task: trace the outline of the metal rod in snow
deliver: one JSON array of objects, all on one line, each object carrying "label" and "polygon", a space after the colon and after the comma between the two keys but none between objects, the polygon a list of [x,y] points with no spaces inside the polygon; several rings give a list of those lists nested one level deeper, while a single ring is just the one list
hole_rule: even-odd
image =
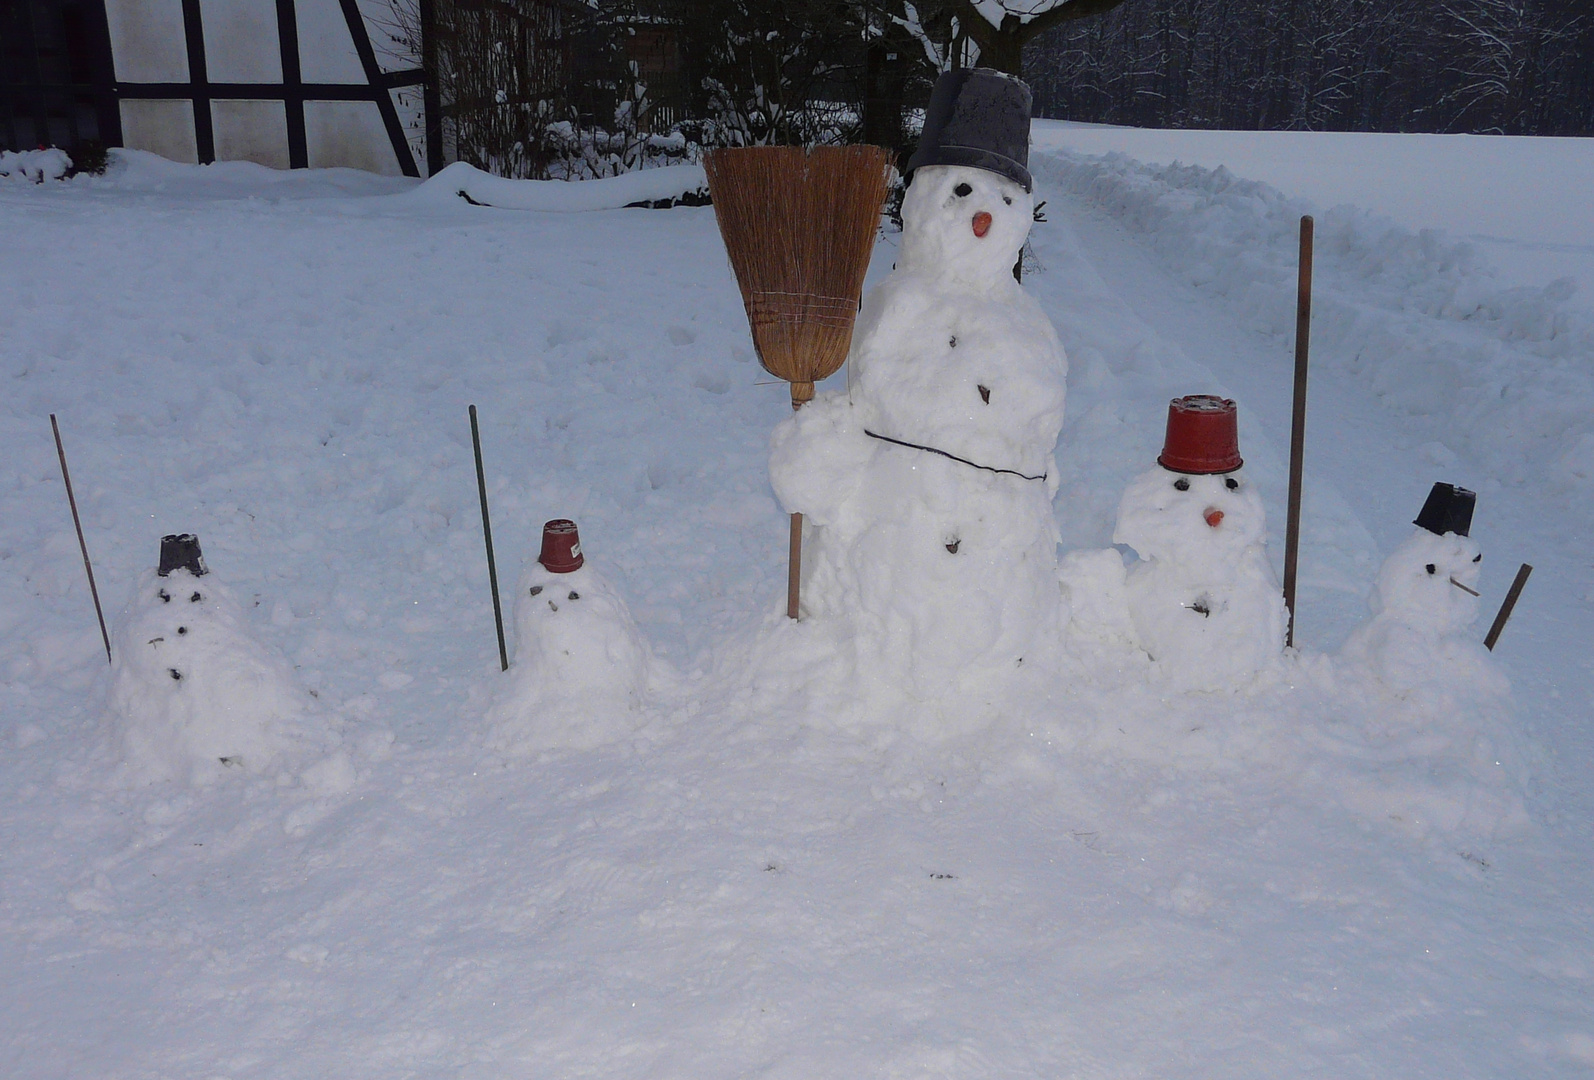
[{"label": "metal rod in snow", "polygon": [[1489,651],[1493,650],[1533,569],[1531,565],[1524,563],[1520,567],[1518,572],[1486,637],[1484,644]]},{"label": "metal rod in snow", "polygon": [[1288,503],[1283,590],[1288,616],[1286,646],[1294,647],[1299,538],[1302,495],[1303,465],[1311,307],[1313,238],[1314,221],[1311,216],[1302,216],[1300,224],[1300,243],[1296,337]]},{"label": "metal rod in snow", "polygon": [[73,490],[56,415],[49,414],[60,463],[64,482],[92,597],[98,619],[108,663],[112,662],[111,647],[89,555]]},{"label": "metal rod in snow", "polygon": [[509,668],[491,533],[486,484],[479,434],[477,408],[473,403],[469,408],[474,453],[490,583],[501,664],[501,671]]}]

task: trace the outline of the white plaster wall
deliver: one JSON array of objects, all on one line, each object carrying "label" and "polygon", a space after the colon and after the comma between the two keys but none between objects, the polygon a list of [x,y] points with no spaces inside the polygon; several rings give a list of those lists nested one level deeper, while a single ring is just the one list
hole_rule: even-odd
[{"label": "white plaster wall", "polygon": [[208,78],[213,82],[282,82],[281,55],[274,0],[200,0]]},{"label": "white plaster wall", "polygon": [[289,169],[289,152],[287,136],[285,104],[279,101],[217,99],[212,101],[212,117],[216,156],[217,160],[247,160],[278,169]]},{"label": "white plaster wall", "polygon": [[402,175],[375,102],[314,101],[305,103],[305,111],[308,163],[310,167],[349,167],[387,175]]},{"label": "white plaster wall", "polygon": [[338,0],[295,0],[302,79],[307,82],[364,84],[366,79]]},{"label": "white plaster wall", "polygon": [[105,0],[116,77],[121,81],[142,82],[185,82],[189,79],[185,34],[180,0]]},{"label": "white plaster wall", "polygon": [[148,100],[124,99],[119,102],[124,147],[149,151],[178,162],[197,163],[198,158],[192,101],[183,100]]}]

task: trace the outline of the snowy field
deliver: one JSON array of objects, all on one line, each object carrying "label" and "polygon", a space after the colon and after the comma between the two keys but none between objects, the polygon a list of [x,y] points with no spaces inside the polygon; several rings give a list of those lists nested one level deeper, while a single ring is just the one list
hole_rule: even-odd
[{"label": "snowy field", "polygon": [[[485,208],[360,173],[165,166],[135,155],[104,179],[0,184],[0,453],[0,1073],[21,1077],[1454,1077],[1582,1077],[1594,1064],[1594,833],[1589,632],[1594,620],[1594,324],[1568,287],[1494,261],[1509,244],[1594,244],[1578,176],[1594,171],[1594,143],[1146,132],[1040,124],[1033,164],[1045,208],[1026,285],[1055,323],[1071,361],[1056,513],[1066,550],[1106,547],[1124,486],[1155,461],[1170,396],[1215,391],[1240,400],[1242,446],[1282,555],[1297,218],[1318,215],[1317,299],[1298,644],[1284,675],[1238,694],[1167,694],[1123,666],[1082,662],[980,724],[933,723],[910,708],[863,709],[821,626],[784,620],[786,521],[768,481],[769,432],[790,413],[787,391],[759,369],[710,208],[552,212]],[[246,632],[287,658],[313,730],[290,769],[224,769],[193,785],[126,760],[106,718],[113,691],[49,434],[58,414],[107,614],[118,631],[166,532],[195,531]],[[587,558],[624,596],[662,666],[634,732],[596,749],[513,755],[491,745],[486,720],[500,684],[466,409],[479,406],[501,580],[511,590],[548,517],[576,518]],[[1374,577],[1438,479],[1477,490],[1482,635],[1519,562],[1536,570],[1494,657],[1513,698],[1492,712],[1436,679],[1435,700],[1380,697],[1337,652],[1362,619]],[[1504,169],[1522,182],[1508,214],[1491,187]],[[891,270],[898,237],[885,234],[873,280]]]}]

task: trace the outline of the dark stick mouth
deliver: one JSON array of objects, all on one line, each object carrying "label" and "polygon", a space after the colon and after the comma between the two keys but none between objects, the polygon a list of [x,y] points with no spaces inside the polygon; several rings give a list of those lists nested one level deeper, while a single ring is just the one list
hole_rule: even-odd
[{"label": "dark stick mouth", "polygon": [[972,216],[972,228],[976,237],[983,238],[988,232],[993,222],[993,217],[989,212],[981,211]]}]

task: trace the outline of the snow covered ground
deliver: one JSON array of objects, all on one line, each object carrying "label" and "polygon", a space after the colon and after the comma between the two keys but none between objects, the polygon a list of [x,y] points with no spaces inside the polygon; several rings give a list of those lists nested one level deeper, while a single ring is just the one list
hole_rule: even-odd
[{"label": "snow covered ground", "polygon": [[[759,371],[709,208],[534,213],[413,199],[405,182],[346,172],[282,175],[248,166],[184,170],[139,159],[103,180],[0,185],[8,273],[0,277],[0,717],[0,1069],[10,1076],[1216,1077],[1575,1076],[1594,1066],[1594,802],[1588,644],[1594,609],[1588,464],[1594,457],[1594,334],[1566,288],[1491,270],[1493,251],[1440,236],[1583,237],[1579,192],[1534,197],[1533,231],[1494,224],[1490,156],[1419,137],[1292,137],[1269,166],[1225,133],[1180,133],[1182,169],[1156,167],[1151,133],[1091,131],[1093,157],[1063,147],[1042,124],[1034,167],[1047,210],[1027,284],[1055,322],[1072,361],[1057,511],[1066,549],[1106,546],[1123,486],[1154,461],[1170,396],[1221,391],[1241,401],[1241,442],[1276,535],[1283,529],[1296,217],[1317,212],[1320,246],[1298,663],[1288,679],[1248,695],[1164,695],[1119,671],[1084,668],[1070,684],[1032,691],[996,722],[938,735],[906,713],[861,714],[812,629],[783,621],[786,523],[767,484],[768,432],[789,413],[787,390]],[[120,768],[106,715],[111,686],[50,439],[49,413],[59,414],[106,610],[116,624],[167,532],[192,531],[262,642],[284,654],[313,698],[329,744],[281,778],[233,770],[208,786],[153,782]],[[1493,613],[1519,561],[1537,568],[1496,656],[1516,695],[1496,734],[1502,769],[1368,732],[1386,717],[1330,660],[1435,479],[1476,488],[1484,612]],[[617,587],[670,673],[631,737],[595,750],[510,758],[488,747],[486,718],[499,680],[465,407],[479,405],[502,582],[533,557],[545,518],[575,517],[589,562]],[[1306,184],[1397,146],[1407,186],[1358,182],[1361,199]],[[1522,178],[1594,166],[1550,140],[1518,142]],[[1442,221],[1403,218],[1404,194],[1436,174],[1450,178]]]}]

